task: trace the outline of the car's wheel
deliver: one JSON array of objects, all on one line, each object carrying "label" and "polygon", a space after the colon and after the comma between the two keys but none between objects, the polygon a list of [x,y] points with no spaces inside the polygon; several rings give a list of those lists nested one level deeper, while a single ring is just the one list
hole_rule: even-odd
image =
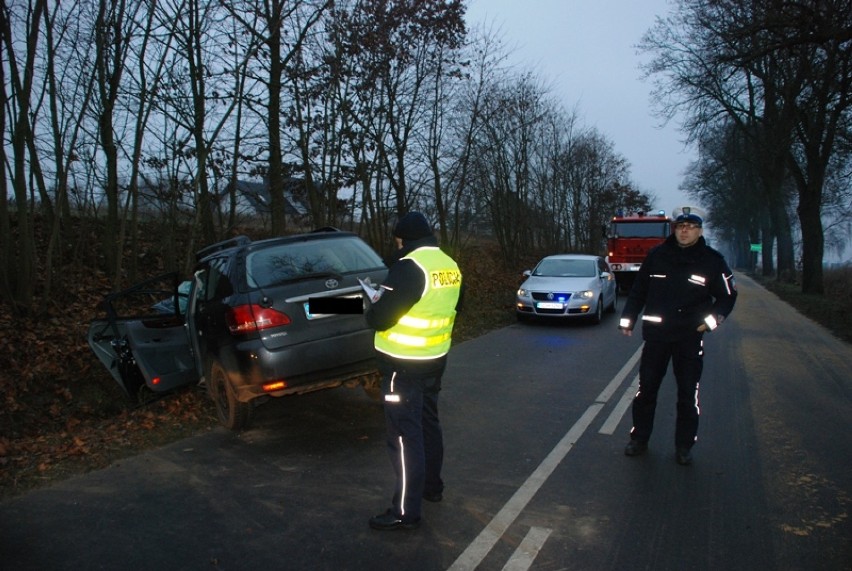
[{"label": "car's wheel", "polygon": [[211,367],[208,385],[211,397],[214,403],[220,423],[230,430],[240,430],[248,427],[250,423],[253,409],[252,404],[248,402],[240,402],[237,398],[236,392],[223,367],[217,362],[213,362]]},{"label": "car's wheel", "polygon": [[600,324],[602,320],[603,312],[603,299],[604,298],[600,297],[597,302],[594,314],[590,317],[592,324]]},{"label": "car's wheel", "polygon": [[142,384],[138,389],[136,395],[136,404],[141,405],[146,405],[151,403],[157,400],[162,397],[162,395],[154,392],[145,384]]},{"label": "car's wheel", "polygon": [[618,297],[618,290],[616,289],[613,296],[613,300],[611,305],[610,306],[607,310],[608,313],[615,313],[617,309]]}]

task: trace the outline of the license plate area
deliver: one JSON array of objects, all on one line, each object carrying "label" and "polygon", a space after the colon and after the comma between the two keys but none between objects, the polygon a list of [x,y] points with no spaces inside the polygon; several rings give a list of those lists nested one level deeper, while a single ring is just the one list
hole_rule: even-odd
[{"label": "license plate area", "polygon": [[304,310],[307,320],[313,320],[325,318],[332,316],[334,314],[311,314],[309,306],[309,302],[304,302],[303,307],[304,305]]},{"label": "license plate area", "polygon": [[[326,318],[338,315],[343,315],[355,313],[363,313],[366,309],[366,304],[362,295],[358,294],[352,294],[329,299],[331,308],[340,310],[336,312],[320,313],[311,313],[310,301],[303,302],[303,307],[307,320],[313,320]],[[348,303],[342,303],[344,299]],[[357,305],[357,312],[355,308]]]}]

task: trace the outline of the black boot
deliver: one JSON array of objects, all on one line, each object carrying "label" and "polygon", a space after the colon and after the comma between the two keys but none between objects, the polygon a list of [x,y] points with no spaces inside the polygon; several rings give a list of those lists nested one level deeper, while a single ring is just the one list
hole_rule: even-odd
[{"label": "black boot", "polygon": [[636,456],[644,454],[647,450],[648,446],[647,442],[636,440],[631,439],[627,446],[625,447],[624,454],[628,456]]},{"label": "black boot", "polygon": [[690,448],[678,448],[676,451],[676,460],[679,465],[687,466],[692,464],[693,459]]}]

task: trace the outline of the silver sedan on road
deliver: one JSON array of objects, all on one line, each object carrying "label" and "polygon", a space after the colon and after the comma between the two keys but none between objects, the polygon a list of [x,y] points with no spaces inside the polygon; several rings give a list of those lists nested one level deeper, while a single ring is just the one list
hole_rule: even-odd
[{"label": "silver sedan on road", "polygon": [[604,311],[614,312],[617,304],[617,288],[613,272],[604,258],[600,256],[579,254],[561,254],[544,257],[532,270],[523,272],[526,279],[517,291],[516,302],[516,315],[520,321],[541,317],[554,318],[584,318],[597,324],[601,322]]}]

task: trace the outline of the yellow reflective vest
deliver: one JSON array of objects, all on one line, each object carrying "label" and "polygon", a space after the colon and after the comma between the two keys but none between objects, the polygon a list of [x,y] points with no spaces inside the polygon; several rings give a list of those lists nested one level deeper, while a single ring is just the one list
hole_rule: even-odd
[{"label": "yellow reflective vest", "polygon": [[376,333],[374,342],[376,350],[395,358],[417,360],[435,359],[446,355],[450,349],[452,332],[461,285],[461,273],[456,262],[437,247],[429,246],[418,248],[402,258],[414,261],[425,275],[425,286],[421,297],[395,325],[388,329]]}]

